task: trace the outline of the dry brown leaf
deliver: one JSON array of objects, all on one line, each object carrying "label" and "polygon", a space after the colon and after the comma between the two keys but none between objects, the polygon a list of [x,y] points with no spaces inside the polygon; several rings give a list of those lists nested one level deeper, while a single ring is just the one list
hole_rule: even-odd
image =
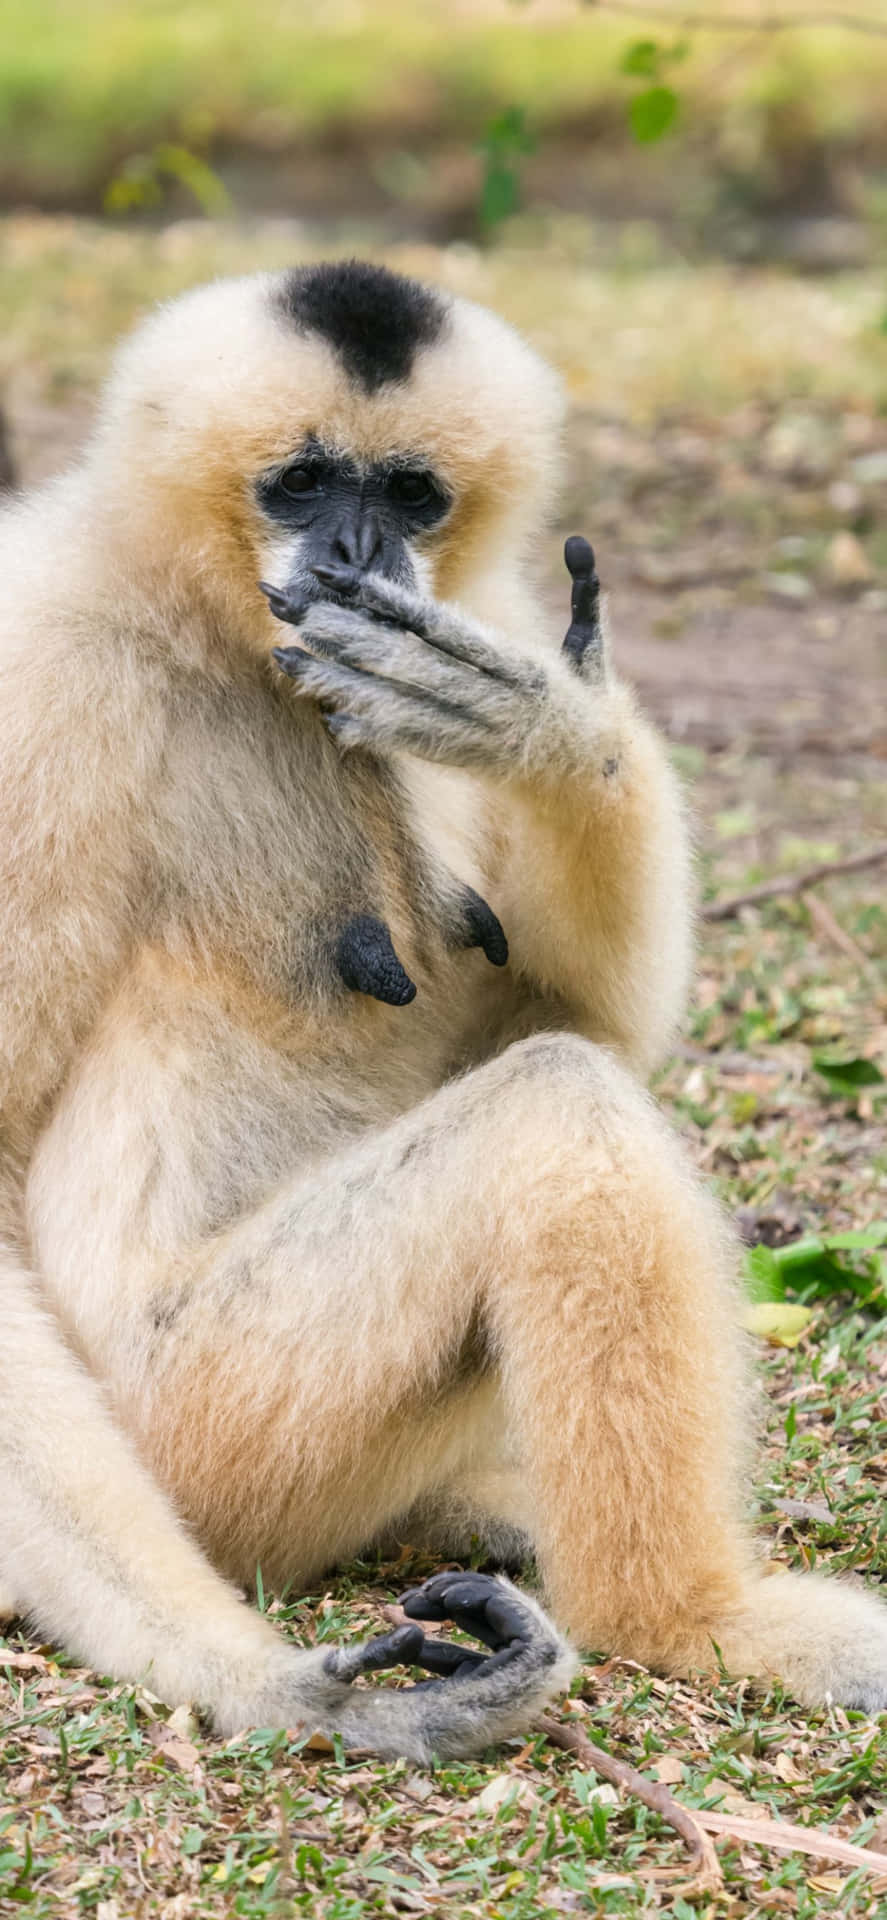
[{"label": "dry brown leaf", "polygon": [[684,1769],[681,1763],[675,1756],[666,1754],[650,1768],[651,1775],[661,1783],[668,1785],[682,1784],[684,1779]]},{"label": "dry brown leaf", "polygon": [[887,1877],[887,1853],[882,1853],[845,1841],[823,1828],[807,1828],[770,1819],[755,1820],[694,1809],[693,1819],[708,1832],[782,1852],[798,1852],[816,1859],[834,1862]]},{"label": "dry brown leaf", "polygon": [[303,1744],[302,1751],[323,1754],[334,1754],[335,1750],[334,1744],[324,1735],[319,1731],[314,1731]]},{"label": "dry brown leaf", "polygon": [[730,1780],[714,1777],[707,1780],[705,1784],[706,1797],[717,1794],[723,1803],[718,1810],[749,1819],[763,1819],[767,1817],[766,1807],[760,1802],[753,1800],[742,1794]]},{"label": "dry brown leaf", "polygon": [[191,1773],[200,1763],[200,1754],[191,1741],[185,1738],[165,1723],[153,1723],[149,1729],[149,1738],[156,1751],[182,1772]]},{"label": "dry brown leaf", "polygon": [[509,1773],[501,1773],[493,1777],[470,1804],[472,1810],[489,1815],[497,1813],[510,1800],[516,1808],[530,1808],[538,1804],[538,1796],[527,1781]]}]

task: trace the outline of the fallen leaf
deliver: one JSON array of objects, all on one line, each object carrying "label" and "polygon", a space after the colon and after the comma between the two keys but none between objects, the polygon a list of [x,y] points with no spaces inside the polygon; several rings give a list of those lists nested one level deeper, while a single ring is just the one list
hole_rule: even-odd
[{"label": "fallen leaf", "polygon": [[671,1785],[681,1784],[684,1779],[684,1770],[682,1764],[675,1756],[665,1755],[650,1767],[651,1775],[662,1784]]},{"label": "fallen leaf", "polygon": [[319,1731],[315,1731],[304,1741],[301,1751],[324,1754],[334,1754],[335,1750],[334,1744],[324,1735]]},{"label": "fallen leaf", "polygon": [[757,1821],[693,1808],[692,1818],[708,1832],[786,1853],[797,1852],[820,1860],[831,1861],[879,1875],[887,1875],[887,1855],[846,1841],[821,1828],[805,1828],[793,1824],[764,1819]]},{"label": "fallen leaf", "polygon": [[618,1807],[620,1803],[620,1795],[615,1787],[607,1783],[601,1783],[590,1788],[587,1795],[587,1804],[592,1805],[599,1805],[605,1807]]},{"label": "fallen leaf", "polygon": [[167,1723],[153,1723],[149,1729],[149,1737],[155,1750],[181,1771],[191,1774],[200,1763],[200,1754],[192,1742],[171,1729]]},{"label": "fallen leaf", "polygon": [[797,1346],[813,1316],[810,1309],[782,1301],[769,1301],[746,1305],[743,1314],[743,1322],[747,1330],[773,1346],[791,1348]]},{"label": "fallen leaf", "polygon": [[47,1660],[38,1653],[16,1650],[5,1647],[0,1647],[0,1667],[7,1666],[15,1670],[28,1671],[46,1671],[48,1664]]},{"label": "fallen leaf", "polygon": [[513,1802],[515,1807],[529,1808],[538,1804],[538,1797],[528,1782],[508,1773],[502,1773],[493,1777],[471,1804],[473,1810],[489,1815],[496,1814],[507,1802]]},{"label": "fallen leaf", "polygon": [[874,569],[857,536],[848,530],[837,532],[828,545],[825,555],[826,572],[831,582],[839,588],[852,588],[869,584],[874,579]]},{"label": "fallen leaf", "polygon": [[199,1734],[199,1722],[192,1706],[184,1704],[176,1708],[171,1714],[166,1724],[168,1731],[188,1741],[193,1741]]}]

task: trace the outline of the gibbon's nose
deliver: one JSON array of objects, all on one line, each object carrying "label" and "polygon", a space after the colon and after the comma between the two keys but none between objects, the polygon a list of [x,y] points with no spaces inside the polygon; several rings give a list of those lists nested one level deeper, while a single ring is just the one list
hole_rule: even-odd
[{"label": "gibbon's nose", "polygon": [[332,542],[332,556],[336,561],[366,573],[381,559],[383,544],[382,528],[375,514],[363,512],[349,517],[342,522]]}]

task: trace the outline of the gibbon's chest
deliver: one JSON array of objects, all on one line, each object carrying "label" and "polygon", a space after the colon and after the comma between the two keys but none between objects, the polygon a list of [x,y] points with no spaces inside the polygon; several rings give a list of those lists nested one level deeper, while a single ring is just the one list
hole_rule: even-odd
[{"label": "gibbon's chest", "polygon": [[349,1030],[349,1052],[356,1036],[418,1045],[449,1054],[498,983],[507,953],[502,930],[483,896],[483,833],[476,793],[465,777],[412,764],[398,767],[364,751],[343,752],[329,738],[316,707],[273,695],[260,701],[234,700],[219,704],[193,738],[171,757],[167,798],[174,851],[166,893],[203,947],[225,956],[236,955],[263,993],[291,1008],[296,1024],[302,1012]]}]

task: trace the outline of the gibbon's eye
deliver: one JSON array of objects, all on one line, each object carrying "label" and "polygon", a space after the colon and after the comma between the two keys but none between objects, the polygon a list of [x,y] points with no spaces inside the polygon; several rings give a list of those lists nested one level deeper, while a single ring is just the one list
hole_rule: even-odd
[{"label": "gibbon's eye", "polygon": [[405,469],[392,473],[389,483],[389,489],[393,497],[398,504],[410,510],[422,509],[439,501],[440,495],[432,475],[426,471]]},{"label": "gibbon's eye", "polygon": [[285,470],[280,476],[279,484],[285,493],[296,498],[303,498],[319,491],[322,485],[323,473],[319,465],[312,463],[295,465]]}]

